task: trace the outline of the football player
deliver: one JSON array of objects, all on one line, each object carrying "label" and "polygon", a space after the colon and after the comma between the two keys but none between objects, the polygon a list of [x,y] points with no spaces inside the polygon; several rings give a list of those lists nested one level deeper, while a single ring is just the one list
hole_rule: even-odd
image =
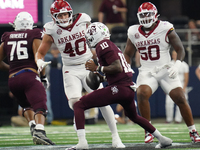
[{"label": "football player", "polygon": [[1,63],[6,56],[10,65],[9,74],[9,78],[8,82],[9,88],[18,101],[19,105],[23,108],[23,114],[29,123],[30,128],[33,139],[34,144],[49,145],[55,145],[52,141],[46,137],[46,133],[44,127],[45,120],[47,113],[46,98],[46,94],[45,89],[41,81],[42,80],[47,83],[46,79],[43,72],[40,80],[37,70],[37,66],[35,62],[34,56],[41,42],[42,36],[42,31],[38,28],[33,28],[34,21],[31,15],[27,12],[20,12],[16,17],[13,26],[16,31],[9,32],[5,32],[2,36],[1,40],[2,42],[0,46],[0,61]]},{"label": "football player", "polygon": [[[137,16],[139,21],[139,25],[134,25],[129,27],[128,31],[128,35],[127,44],[125,48],[124,53],[126,59],[128,63],[131,63],[131,59],[136,51],[138,50],[140,54],[140,58],[141,66],[139,69],[139,74],[137,78],[137,86],[138,84],[137,95],[138,107],[140,112],[143,117],[150,121],[150,110],[149,99],[152,94],[156,91],[159,85],[161,86],[165,93],[169,95],[179,108],[182,116],[189,130],[189,134],[191,138],[192,142],[200,142],[200,138],[198,133],[195,127],[192,114],[191,109],[186,100],[182,87],[180,80],[177,75],[182,61],[185,55],[185,51],[180,39],[175,30],[172,24],[167,21],[158,20],[158,14],[157,9],[153,3],[147,2],[141,4],[138,10]],[[177,59],[174,64],[171,64],[170,49],[171,45],[177,53]],[[146,132],[145,143],[149,143],[153,142],[153,136],[148,132]]]},{"label": "football player", "polygon": [[[44,61],[44,57],[53,43],[54,43],[59,50],[61,54],[63,66],[62,70],[63,74],[64,89],[66,96],[68,100],[69,107],[73,110],[74,104],[76,102],[81,98],[82,94],[82,89],[84,88],[90,94],[93,90],[89,88],[86,82],[86,77],[89,73],[89,71],[85,69],[85,62],[93,57],[93,55],[90,49],[86,43],[85,32],[87,28],[90,23],[91,19],[87,14],[83,13],[73,14],[73,10],[68,2],[63,0],[57,0],[53,2],[50,8],[51,18],[52,16],[53,21],[49,22],[44,25],[44,36],[41,44],[36,55],[36,62],[40,72],[48,63]],[[115,118],[114,117],[114,112],[110,106],[107,106],[99,108],[102,114],[112,133],[112,146],[116,148],[123,148],[125,147],[118,135]],[[100,86],[103,87],[103,85]]]},{"label": "football player", "polygon": [[99,65],[96,65],[93,60],[87,61],[85,65],[86,69],[91,71],[100,73],[105,75],[105,77],[108,83],[107,87],[100,89],[94,91],[88,95],[82,97],[79,101],[74,104],[74,110],[76,126],[77,130],[77,134],[79,141],[76,146],[71,148],[78,149],[88,149],[88,144],[85,136],[84,121],[84,110],[94,107],[100,107],[108,105],[117,103],[123,106],[126,116],[149,132],[153,134],[159,140],[159,144],[155,146],[158,148],[166,147],[172,144],[172,140],[168,138],[161,135],[159,131],[152,126],[148,121],[137,114],[134,98],[136,86],[132,81],[132,70],[129,65],[126,61],[123,54],[119,48],[115,44],[110,41],[110,36],[109,29],[104,24],[99,22],[95,22],[90,25],[89,26],[86,33],[86,38],[91,48],[95,46],[98,59]]}]

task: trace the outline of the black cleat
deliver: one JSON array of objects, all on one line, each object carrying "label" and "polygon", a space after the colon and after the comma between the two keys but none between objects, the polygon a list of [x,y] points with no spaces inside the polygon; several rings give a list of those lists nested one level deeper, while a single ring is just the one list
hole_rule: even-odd
[{"label": "black cleat", "polygon": [[33,143],[37,145],[55,145],[55,143],[54,143],[49,139],[46,137],[46,132],[43,130],[39,130],[35,129],[33,133]]}]

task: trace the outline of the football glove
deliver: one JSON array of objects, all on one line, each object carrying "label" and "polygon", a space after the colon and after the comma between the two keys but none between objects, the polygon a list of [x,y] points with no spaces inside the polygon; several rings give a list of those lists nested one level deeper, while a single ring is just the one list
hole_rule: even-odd
[{"label": "football glove", "polygon": [[49,64],[51,64],[51,61],[46,62],[41,59],[38,59],[37,62],[38,69],[38,73],[40,73],[43,69],[44,68]]},{"label": "football glove", "polygon": [[50,84],[46,76],[45,75],[40,77],[42,83],[45,88],[46,91],[49,87],[50,85]]},{"label": "football glove", "polygon": [[175,64],[168,69],[169,77],[173,79],[178,75],[178,71],[181,65],[181,61],[180,60],[176,60]]}]

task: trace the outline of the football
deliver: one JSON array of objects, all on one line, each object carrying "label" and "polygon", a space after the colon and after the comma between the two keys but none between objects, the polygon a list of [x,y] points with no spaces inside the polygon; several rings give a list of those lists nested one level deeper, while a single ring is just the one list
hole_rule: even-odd
[{"label": "football", "polygon": [[96,74],[90,71],[90,72],[86,77],[86,82],[89,87],[93,90],[99,89],[98,88],[100,84],[100,77]]}]

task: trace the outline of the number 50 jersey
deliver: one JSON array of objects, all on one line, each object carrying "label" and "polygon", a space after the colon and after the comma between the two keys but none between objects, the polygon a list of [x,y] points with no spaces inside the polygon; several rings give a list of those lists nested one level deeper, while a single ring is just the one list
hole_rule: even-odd
[{"label": "number 50 jersey", "polygon": [[67,66],[86,63],[85,62],[92,57],[92,54],[87,44],[86,45],[85,32],[87,28],[89,22],[90,24],[91,19],[87,14],[83,13],[79,13],[74,15],[73,16],[73,23],[67,27],[65,28],[59,26],[53,22],[49,22],[44,25],[44,33],[50,35],[53,39],[55,44],[61,53],[62,59],[63,64]]},{"label": "number 50 jersey", "polygon": [[134,25],[128,28],[128,37],[135,46],[139,52],[140,54],[140,58],[141,68],[139,69],[146,70],[151,70],[156,66],[162,66],[166,64],[170,63],[171,59],[169,51],[170,51],[170,46],[167,34],[172,30],[174,30],[173,25],[170,23],[166,21],[162,21],[158,20],[157,25],[152,30],[147,33],[145,33],[141,28],[143,27],[139,25]]}]

